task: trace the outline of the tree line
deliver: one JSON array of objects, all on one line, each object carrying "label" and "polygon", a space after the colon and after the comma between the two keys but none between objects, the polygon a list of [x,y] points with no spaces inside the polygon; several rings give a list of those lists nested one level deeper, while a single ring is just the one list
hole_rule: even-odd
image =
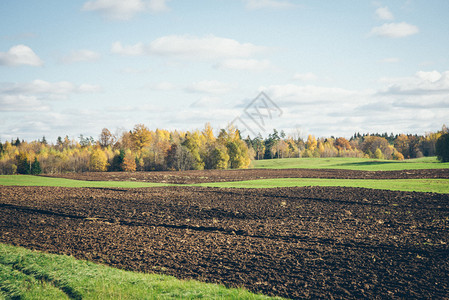
[{"label": "tree line", "polygon": [[445,156],[440,154],[448,152],[449,135],[447,126],[443,126],[440,131],[423,135],[377,133],[373,134],[365,134],[355,133],[349,140],[343,137],[316,138],[313,134],[304,139],[299,133],[287,136],[283,131],[274,130],[265,139],[261,136],[242,138],[239,131],[232,127],[220,129],[216,137],[210,124],[206,124],[203,130],[199,130],[183,132],[158,129],[152,131],[142,124],[136,124],[132,130],[113,134],[106,127],[102,130],[97,140],[81,135],[77,140],[58,137],[56,144],[49,144],[44,137],[40,140],[30,142],[22,141],[18,138],[10,142],[0,143],[0,174],[30,174],[76,172],[94,171],[98,172],[113,171],[152,171],[175,170],[230,169],[247,168],[252,160],[303,157],[358,157],[399,160],[437,155],[443,161]]},{"label": "tree line", "polygon": [[218,136],[214,135],[213,128],[207,123],[204,129],[184,132],[158,129],[152,131],[142,124],[136,124],[132,130],[113,134],[105,127],[100,134],[98,140],[88,137],[80,136],[78,140],[58,137],[55,144],[48,143],[44,137],[40,140],[29,142],[17,140],[0,144],[0,174],[28,174],[51,173],[78,172],[92,171],[96,172],[115,171],[129,171],[195,170],[210,169],[247,168],[252,160],[247,145],[241,138],[238,130],[231,127],[220,130]]},{"label": "tree line", "polygon": [[299,133],[294,136],[287,136],[283,131],[279,132],[275,129],[265,139],[260,136],[245,139],[251,153],[254,153],[253,159],[265,159],[303,157],[353,157],[400,160],[428,156],[436,156],[436,146],[437,142],[443,134],[448,133],[447,127],[443,125],[442,130],[434,133],[430,132],[424,135],[375,133],[373,134],[368,133],[364,134],[356,133],[348,139],[341,137],[316,138],[314,135],[310,135],[306,138],[302,138]]}]

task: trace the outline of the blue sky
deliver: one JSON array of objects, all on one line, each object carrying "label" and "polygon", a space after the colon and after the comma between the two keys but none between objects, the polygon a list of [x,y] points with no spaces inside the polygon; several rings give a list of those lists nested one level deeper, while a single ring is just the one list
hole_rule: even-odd
[{"label": "blue sky", "polygon": [[[423,133],[438,130],[449,121],[449,0],[420,1],[416,0],[372,1],[261,0],[203,0],[191,1],[169,0],[101,0],[59,1],[2,0],[0,4],[0,140],[5,141],[17,137],[28,140],[38,139],[45,135],[47,140],[54,141],[59,135],[77,139],[80,134],[97,138],[104,126],[113,132],[132,129],[135,124],[142,123],[153,129],[159,128],[185,130],[202,129],[207,121],[218,129],[233,123],[246,134],[252,132],[266,135],[276,128],[289,134],[299,130],[303,136],[351,136],[354,132]],[[251,101],[263,91],[271,100]]]}]

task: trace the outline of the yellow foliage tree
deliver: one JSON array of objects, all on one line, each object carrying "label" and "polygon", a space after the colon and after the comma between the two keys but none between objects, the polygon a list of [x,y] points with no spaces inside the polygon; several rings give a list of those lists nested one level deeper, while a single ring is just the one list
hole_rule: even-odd
[{"label": "yellow foliage tree", "polygon": [[89,170],[91,171],[98,172],[102,172],[107,170],[108,163],[107,162],[107,156],[101,149],[97,148],[92,151],[92,152],[90,156],[89,165]]},{"label": "yellow foliage tree", "polygon": [[136,124],[131,134],[131,139],[133,142],[134,146],[137,150],[141,150],[144,147],[146,147],[150,145],[152,140],[152,135],[151,133],[145,125],[141,124]]},{"label": "yellow foliage tree", "polygon": [[317,146],[317,142],[316,138],[312,135],[309,134],[306,144],[306,148],[311,151],[313,152],[316,148]]}]

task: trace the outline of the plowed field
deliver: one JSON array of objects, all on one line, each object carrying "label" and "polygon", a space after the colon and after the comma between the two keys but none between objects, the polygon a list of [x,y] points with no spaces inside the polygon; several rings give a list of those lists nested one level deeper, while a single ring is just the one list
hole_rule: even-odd
[{"label": "plowed field", "polygon": [[101,181],[124,181],[128,180],[150,182],[155,182],[181,184],[216,182],[241,181],[245,180],[275,178],[318,178],[341,179],[413,179],[438,178],[449,179],[449,169],[435,169],[392,171],[365,171],[347,170],[325,169],[241,169],[239,170],[196,170],[179,172],[177,171],[153,172],[136,172],[132,173],[124,172],[96,172],[72,173],[53,175],[56,177],[61,177],[71,179]]},{"label": "plowed field", "polygon": [[331,187],[264,189],[225,189],[190,187],[170,187],[131,189],[69,188],[40,187],[0,187],[0,242],[56,253],[61,253],[130,270],[171,274],[181,278],[190,278],[236,286],[244,286],[252,291],[292,298],[445,298],[449,289],[449,195]]}]

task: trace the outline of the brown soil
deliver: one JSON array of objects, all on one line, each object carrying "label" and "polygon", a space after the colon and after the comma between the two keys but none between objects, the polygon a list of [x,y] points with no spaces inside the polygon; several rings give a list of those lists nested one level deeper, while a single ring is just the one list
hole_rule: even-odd
[{"label": "brown soil", "polygon": [[405,171],[362,171],[348,170],[326,169],[249,169],[243,170],[212,170],[192,171],[140,172],[96,172],[74,173],[52,175],[50,176],[81,180],[102,181],[122,181],[126,180],[150,182],[157,182],[183,184],[214,182],[239,181],[246,180],[270,178],[322,178],[361,179],[394,179],[449,178],[449,169],[403,170]]},{"label": "brown soil", "polygon": [[170,274],[182,278],[189,278],[222,283],[228,286],[244,286],[251,291],[294,298],[445,298],[449,289],[449,195],[332,187],[261,189],[225,189],[190,187],[170,187],[130,189],[29,187],[0,187],[0,242],[56,253],[61,253],[130,270]]}]

